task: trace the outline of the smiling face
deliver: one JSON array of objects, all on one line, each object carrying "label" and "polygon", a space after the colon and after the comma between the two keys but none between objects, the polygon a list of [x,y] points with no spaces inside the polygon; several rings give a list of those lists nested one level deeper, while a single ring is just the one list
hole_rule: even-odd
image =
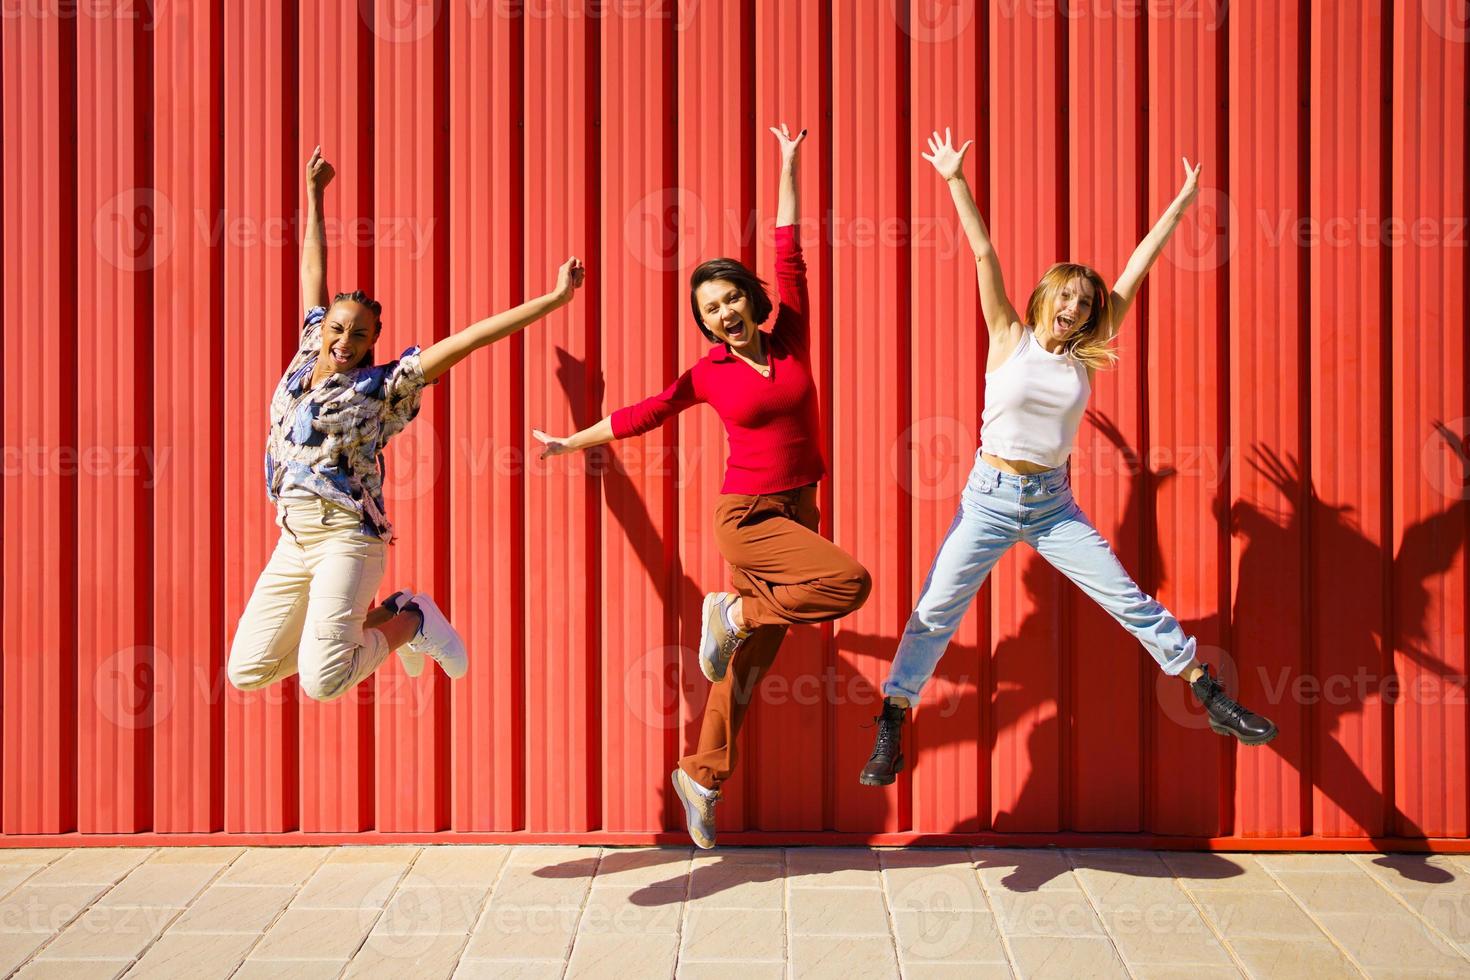
[{"label": "smiling face", "polygon": [[738,284],[724,279],[712,279],[699,285],[695,291],[694,298],[701,322],[710,333],[733,348],[747,348],[757,342],[757,326],[750,298]]},{"label": "smiling face", "polygon": [[357,367],[372,348],[380,331],[380,324],[373,310],[352,300],[343,300],[336,303],[329,309],[323,322],[319,364],[330,367],[332,373],[341,373]]},{"label": "smiling face", "polygon": [[1092,315],[1096,298],[1096,291],[1092,282],[1082,277],[1076,277],[1063,284],[1055,294],[1051,304],[1050,315],[1046,323],[1036,325],[1048,329],[1052,339],[1063,343],[1087,324]]}]

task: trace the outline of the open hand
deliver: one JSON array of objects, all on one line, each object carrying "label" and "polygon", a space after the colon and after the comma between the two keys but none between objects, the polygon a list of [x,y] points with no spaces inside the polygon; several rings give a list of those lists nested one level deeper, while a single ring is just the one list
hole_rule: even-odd
[{"label": "open hand", "polygon": [[781,155],[783,164],[794,161],[798,147],[807,135],[807,129],[802,129],[793,139],[786,126],[783,122],[779,127],[773,126],[769,130],[776,136],[780,145]]},{"label": "open hand", "polygon": [[538,429],[533,429],[532,434],[544,447],[540,458],[545,459],[549,457],[574,452],[575,450],[567,445],[566,437],[553,437]]},{"label": "open hand", "polygon": [[951,131],[947,126],[942,140],[936,130],[928,140],[929,154],[921,154],[922,158],[930,162],[946,181],[962,174],[964,155],[973,144],[973,140],[969,140],[957,149],[952,145]]}]

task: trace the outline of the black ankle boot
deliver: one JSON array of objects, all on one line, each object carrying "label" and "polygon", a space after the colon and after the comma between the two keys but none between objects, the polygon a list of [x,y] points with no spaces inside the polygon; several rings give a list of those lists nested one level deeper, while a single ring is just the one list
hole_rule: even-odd
[{"label": "black ankle boot", "polygon": [[1273,722],[1245,708],[1227,695],[1219,681],[1210,675],[1208,664],[1204,666],[1204,673],[1190,684],[1195,696],[1207,711],[1210,728],[1218,735],[1233,735],[1243,743],[1249,745],[1265,744],[1275,738],[1278,732],[1277,727]]},{"label": "black ankle boot", "polygon": [[904,769],[904,760],[901,751],[901,729],[908,709],[890,699],[885,698],[882,713],[874,719],[878,726],[875,748],[860,777],[861,784],[878,786],[892,784],[896,778],[896,774]]}]

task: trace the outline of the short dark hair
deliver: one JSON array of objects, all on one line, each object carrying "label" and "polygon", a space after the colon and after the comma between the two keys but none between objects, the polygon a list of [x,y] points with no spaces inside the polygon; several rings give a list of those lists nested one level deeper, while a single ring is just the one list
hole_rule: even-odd
[{"label": "short dark hair", "polygon": [[[374,313],[376,324],[380,332],[382,324],[382,304],[372,298],[362,290],[358,289],[350,292],[340,292],[333,297],[333,304],[348,301],[356,303],[370,310]],[[375,363],[375,345],[367,351],[358,367],[372,367]]]},{"label": "short dark hair", "polygon": [[717,280],[726,280],[737,286],[751,301],[754,322],[758,325],[763,324],[769,316],[773,307],[764,282],[742,263],[731,258],[716,258],[700,264],[691,274],[690,285],[690,296],[691,308],[696,325],[711,343],[720,343],[719,338],[706,328],[703,322],[696,296],[697,289],[704,283]]}]

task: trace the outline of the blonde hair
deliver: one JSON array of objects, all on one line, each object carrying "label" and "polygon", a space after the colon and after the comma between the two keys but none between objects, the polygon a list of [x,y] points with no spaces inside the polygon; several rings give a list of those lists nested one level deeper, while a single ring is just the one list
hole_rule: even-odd
[{"label": "blonde hair", "polygon": [[1088,320],[1069,337],[1063,346],[1065,352],[1095,370],[1105,370],[1114,367],[1119,358],[1113,343],[1114,338],[1107,326],[1107,307],[1109,289],[1098,272],[1088,266],[1075,263],[1059,263],[1052,266],[1042,277],[1032,292],[1025,309],[1025,323],[1029,329],[1051,321],[1061,290],[1078,279],[1085,279],[1094,286],[1094,303]]}]

